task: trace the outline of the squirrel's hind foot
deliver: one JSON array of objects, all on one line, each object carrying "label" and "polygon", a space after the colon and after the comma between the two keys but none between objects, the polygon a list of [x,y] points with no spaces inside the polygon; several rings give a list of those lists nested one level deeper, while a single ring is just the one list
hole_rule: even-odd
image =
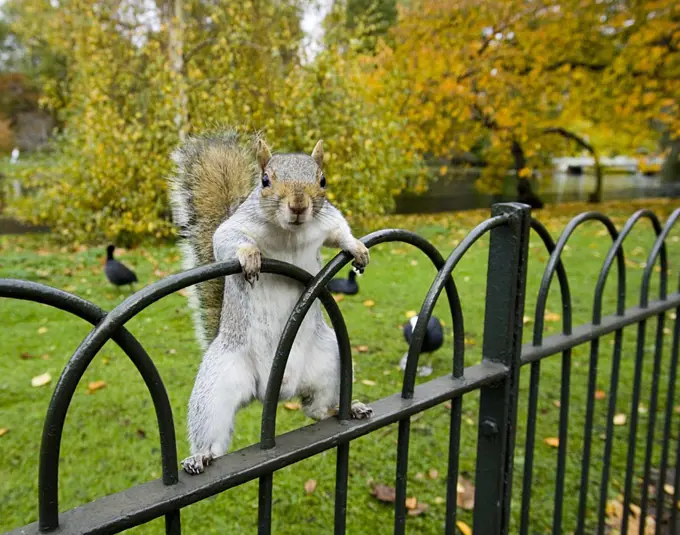
[{"label": "squirrel's hind foot", "polygon": [[181,464],[185,472],[191,475],[194,475],[202,473],[208,465],[212,462],[213,458],[212,454],[199,453],[191,456],[181,461]]},{"label": "squirrel's hind foot", "polygon": [[359,420],[365,419],[369,419],[373,414],[373,409],[361,402],[357,401],[353,401],[350,410],[351,418]]}]

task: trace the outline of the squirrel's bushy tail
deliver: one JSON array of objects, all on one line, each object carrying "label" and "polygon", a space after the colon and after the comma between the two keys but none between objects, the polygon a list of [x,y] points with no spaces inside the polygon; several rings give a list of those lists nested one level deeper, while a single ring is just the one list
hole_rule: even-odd
[{"label": "squirrel's bushy tail", "polygon": [[[213,247],[213,236],[217,228],[251,192],[257,171],[256,159],[247,144],[243,142],[235,131],[224,131],[190,138],[173,152],[172,157],[177,166],[176,173],[169,177],[170,197],[174,223],[179,227],[184,268],[189,269],[215,262]],[[216,336],[218,331],[224,291],[224,280],[220,278],[201,283],[189,289],[189,301],[193,309],[197,338],[204,351]]]}]

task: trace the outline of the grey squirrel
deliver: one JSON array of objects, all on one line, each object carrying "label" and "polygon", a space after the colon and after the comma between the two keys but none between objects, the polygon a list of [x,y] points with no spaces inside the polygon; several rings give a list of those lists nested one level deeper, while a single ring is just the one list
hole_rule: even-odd
[{"label": "grey squirrel", "polygon": [[[204,353],[189,402],[188,427],[191,456],[181,462],[184,469],[189,474],[202,473],[213,459],[226,453],[230,443],[236,411],[255,398],[263,400],[276,347],[289,316],[302,291],[300,284],[277,275],[260,273],[262,256],[295,264],[314,275],[321,269],[320,249],[323,245],[342,248],[354,257],[354,266],[361,270],[370,262],[368,249],[354,237],[344,217],[326,198],[326,179],[323,172],[323,146],[320,140],[311,154],[272,154],[262,138],[256,136],[254,147],[233,130],[192,137],[172,153],[178,170],[169,179],[173,218],[180,231],[185,269],[238,257],[244,274],[205,282],[191,288],[190,303],[193,309],[197,335]],[[300,396],[305,415],[317,420],[331,416],[339,400],[339,352],[335,333],[324,321],[320,305],[316,300],[302,323],[289,357],[281,388],[281,399]],[[352,402],[352,418],[369,418],[373,411],[362,403]]]}]

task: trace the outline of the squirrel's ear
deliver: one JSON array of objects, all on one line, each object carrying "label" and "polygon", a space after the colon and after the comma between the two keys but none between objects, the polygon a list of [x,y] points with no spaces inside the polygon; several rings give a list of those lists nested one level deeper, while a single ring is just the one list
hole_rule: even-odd
[{"label": "squirrel's ear", "polygon": [[324,156],[323,151],[323,140],[319,140],[316,145],[312,152],[311,156],[316,162],[319,168],[323,169],[323,160]]},{"label": "squirrel's ear", "polygon": [[256,154],[258,162],[262,170],[264,171],[272,156],[269,148],[263,139],[259,138],[256,144]]}]

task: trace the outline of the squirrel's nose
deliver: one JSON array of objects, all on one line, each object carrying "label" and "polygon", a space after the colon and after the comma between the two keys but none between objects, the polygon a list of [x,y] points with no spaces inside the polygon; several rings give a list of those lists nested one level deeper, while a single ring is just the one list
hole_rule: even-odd
[{"label": "squirrel's nose", "polygon": [[301,215],[306,212],[307,208],[307,206],[306,205],[298,204],[293,205],[289,204],[288,206],[291,212],[296,215]]}]

